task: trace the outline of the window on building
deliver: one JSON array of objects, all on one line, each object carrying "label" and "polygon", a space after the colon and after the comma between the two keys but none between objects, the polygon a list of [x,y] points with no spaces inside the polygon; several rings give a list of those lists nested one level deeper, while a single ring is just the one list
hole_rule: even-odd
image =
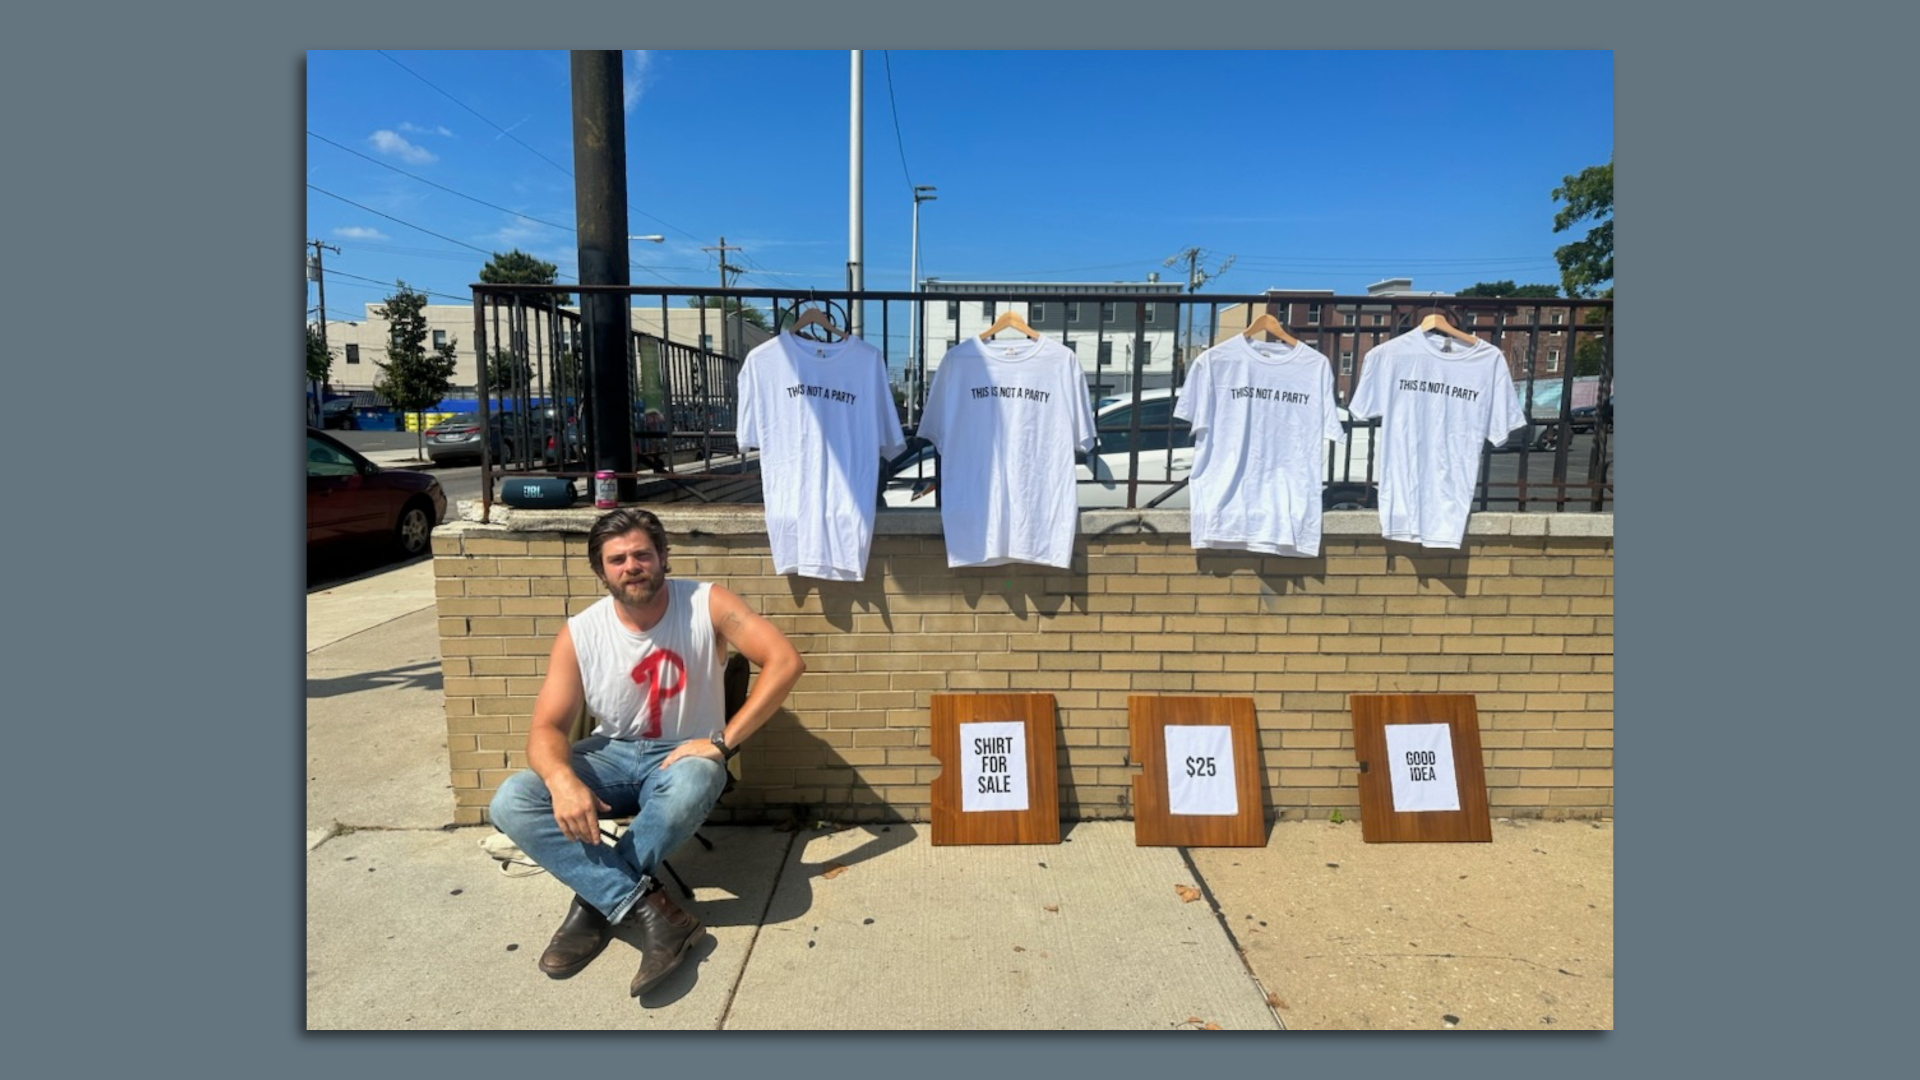
[{"label": "window on building", "polygon": [[1070,323],[1079,323],[1081,320],[1081,304],[1077,302],[1066,303],[1067,315],[1067,321]]},{"label": "window on building", "polygon": [[432,331],[433,347],[437,350],[445,348],[447,338],[446,331],[437,329]]},{"label": "window on building", "polygon": [[1030,322],[1038,322],[1042,320],[1046,317],[1046,305],[1043,303],[1032,303],[1029,307]]},{"label": "window on building", "polygon": [[955,300],[949,300],[946,305],[947,309],[947,319],[957,321],[959,317],[959,302]]},{"label": "window on building", "polygon": [[997,310],[996,301],[990,300],[982,301],[982,314],[985,319],[990,321],[996,317]]},{"label": "window on building", "polygon": [[703,350],[711,350],[713,338],[711,334],[700,334],[700,348]]},{"label": "window on building", "polygon": [[1159,322],[1159,317],[1160,305],[1156,304],[1148,304],[1146,307],[1146,323],[1153,326]]},{"label": "window on building", "polygon": [[1354,364],[1354,353],[1349,350],[1347,351],[1341,351],[1339,369],[1340,374],[1349,376],[1353,374]]},{"label": "window on building", "polygon": [[1140,354],[1141,363],[1143,367],[1150,366],[1152,361],[1152,355],[1153,341],[1149,339],[1142,342]]},{"label": "window on building", "polygon": [[1552,325],[1564,325],[1566,314],[1564,310],[1556,310],[1552,312],[1551,321]]},{"label": "window on building", "polygon": [[1385,315],[1381,313],[1374,313],[1371,317],[1371,323],[1375,326],[1380,326],[1385,324]]},{"label": "window on building", "polygon": [[356,365],[360,363],[360,352],[358,344],[347,344],[345,347],[346,363]]},{"label": "window on building", "polygon": [[1110,365],[1112,361],[1113,343],[1109,341],[1101,341],[1098,346],[1096,363],[1100,366]]},{"label": "window on building", "polygon": [[1308,309],[1307,322],[1310,325],[1318,325],[1321,321],[1322,304],[1314,303],[1309,305]]},{"label": "window on building", "polygon": [[1546,356],[1543,371],[1549,373],[1559,372],[1561,350],[1549,347],[1546,351]]},{"label": "window on building", "polygon": [[1100,316],[1102,324],[1113,324],[1116,319],[1116,305],[1111,302],[1102,302],[1100,305]]}]

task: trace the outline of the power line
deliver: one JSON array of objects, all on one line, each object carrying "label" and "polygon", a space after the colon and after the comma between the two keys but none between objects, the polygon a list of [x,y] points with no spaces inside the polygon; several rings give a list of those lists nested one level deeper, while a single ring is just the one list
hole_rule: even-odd
[{"label": "power line", "polygon": [[[574,173],[548,158],[494,122],[408,67],[384,51],[376,50],[381,55],[481,120],[499,132],[572,179]],[[628,209],[632,212],[674,230],[689,238],[698,241],[700,237],[670,222],[639,210],[627,202]]]},{"label": "power line", "polygon": [[481,120],[537,157],[570,178],[574,175],[565,168],[539,152],[504,128],[414,71],[388,53],[382,50],[375,50],[382,56]]},{"label": "power line", "polygon": [[576,232],[575,227],[546,221],[488,202],[403,170],[308,130],[306,135],[401,175],[475,203],[538,224],[570,232]]},{"label": "power line", "polygon": [[[577,235],[577,228],[546,221],[490,203],[383,162],[312,132],[308,131],[309,136],[407,177],[475,203],[522,219]],[[652,274],[669,284],[675,284],[672,280],[659,273],[657,269],[629,258],[629,266]]]},{"label": "power line", "polygon": [[367,212],[450,243],[478,252],[491,258],[494,253],[465,242],[440,234],[351,200],[321,188],[308,182],[305,187]]},{"label": "power line", "polygon": [[893,78],[891,72],[890,51],[883,50],[883,59],[885,67],[892,120],[903,171],[910,193],[914,190],[904,151],[904,146],[901,134],[897,104],[894,94]]}]

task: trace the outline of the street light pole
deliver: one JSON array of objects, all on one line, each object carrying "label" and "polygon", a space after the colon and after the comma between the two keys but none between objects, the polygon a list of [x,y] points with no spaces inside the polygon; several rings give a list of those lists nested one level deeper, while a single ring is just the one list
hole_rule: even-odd
[{"label": "street light pole", "polygon": [[930,194],[937,189],[931,185],[915,185],[912,191],[913,203],[912,246],[910,260],[910,291],[916,294],[910,314],[910,341],[908,405],[910,425],[916,420],[920,388],[923,376],[922,368],[920,323],[923,305],[917,295],[921,290],[919,271],[919,230],[920,204],[925,201],[937,201],[937,196]]}]

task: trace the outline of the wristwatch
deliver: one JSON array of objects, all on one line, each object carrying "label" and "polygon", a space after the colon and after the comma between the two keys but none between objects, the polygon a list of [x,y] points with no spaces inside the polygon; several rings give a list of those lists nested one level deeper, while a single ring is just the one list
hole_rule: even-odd
[{"label": "wristwatch", "polygon": [[723,733],[716,733],[710,737],[710,741],[721,753],[724,760],[729,760],[737,754],[738,750],[727,743]]}]

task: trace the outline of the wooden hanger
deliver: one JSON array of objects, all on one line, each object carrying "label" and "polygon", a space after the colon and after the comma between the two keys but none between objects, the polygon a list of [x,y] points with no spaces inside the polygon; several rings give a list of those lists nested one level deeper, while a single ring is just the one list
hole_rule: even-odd
[{"label": "wooden hanger", "polygon": [[1419,331],[1423,333],[1433,331],[1437,331],[1462,342],[1474,345],[1481,344],[1479,339],[1453,326],[1442,314],[1435,312],[1427,315],[1420,322]]},{"label": "wooden hanger", "polygon": [[1253,339],[1257,333],[1264,331],[1273,333],[1282,342],[1290,346],[1299,346],[1299,341],[1287,332],[1279,320],[1269,312],[1263,312],[1252,321],[1242,335],[1249,340]]},{"label": "wooden hanger", "polygon": [[1011,328],[1020,332],[1030,339],[1036,340],[1041,336],[1016,312],[1010,308],[999,316],[993,324],[979,335],[981,340],[987,340],[1003,330]]},{"label": "wooden hanger", "polygon": [[811,308],[803,312],[787,328],[790,333],[799,336],[799,331],[810,326],[821,326],[830,337],[847,338],[847,332],[834,324],[829,317],[820,308]]}]

